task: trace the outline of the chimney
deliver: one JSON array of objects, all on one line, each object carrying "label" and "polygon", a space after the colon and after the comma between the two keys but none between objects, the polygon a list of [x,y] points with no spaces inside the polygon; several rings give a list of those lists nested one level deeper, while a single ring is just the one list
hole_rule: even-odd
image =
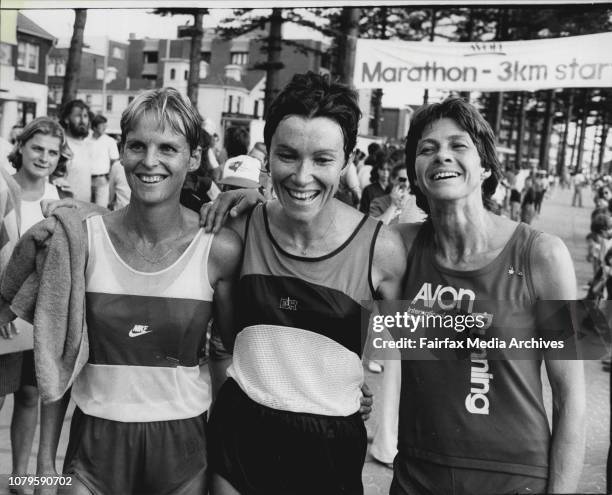
[{"label": "chimney", "polygon": [[136,33],[132,32],[130,32],[129,35],[129,39],[132,40],[136,39]]},{"label": "chimney", "polygon": [[230,64],[225,66],[225,72],[224,74],[226,78],[231,79],[237,81],[241,81],[242,69],[240,65],[232,64]]}]

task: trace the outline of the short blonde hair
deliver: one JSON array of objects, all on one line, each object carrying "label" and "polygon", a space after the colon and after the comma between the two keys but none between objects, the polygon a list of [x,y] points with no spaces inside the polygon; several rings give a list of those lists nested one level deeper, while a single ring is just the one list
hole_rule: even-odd
[{"label": "short blonde hair", "polygon": [[184,136],[189,144],[191,151],[195,150],[200,145],[202,129],[202,119],[195,108],[175,88],[162,88],[144,91],[137,96],[123,112],[120,123],[121,129],[121,147],[125,144],[127,134],[136,127],[138,121],[146,114],[152,114],[163,129],[167,124],[175,132]]}]

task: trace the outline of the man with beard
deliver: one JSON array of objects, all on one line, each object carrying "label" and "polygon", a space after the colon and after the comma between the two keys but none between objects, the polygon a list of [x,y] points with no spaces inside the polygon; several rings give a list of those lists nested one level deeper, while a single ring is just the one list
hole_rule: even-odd
[{"label": "man with beard", "polygon": [[88,202],[91,200],[91,172],[90,167],[93,160],[93,150],[92,141],[88,138],[90,121],[89,116],[89,108],[81,99],[74,99],[65,104],[61,111],[60,118],[60,123],[64,127],[68,144],[73,154],[72,159],[67,162],[67,172],[66,179],[70,187],[75,199]]}]

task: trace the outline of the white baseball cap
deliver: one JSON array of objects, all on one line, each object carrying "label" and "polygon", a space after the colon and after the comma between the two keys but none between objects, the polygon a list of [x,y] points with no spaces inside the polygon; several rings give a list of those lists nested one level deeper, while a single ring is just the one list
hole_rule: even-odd
[{"label": "white baseball cap", "polygon": [[246,155],[241,155],[228,159],[223,166],[222,178],[219,182],[222,184],[244,188],[256,188],[260,187],[259,178],[261,167],[261,162],[256,158]]}]

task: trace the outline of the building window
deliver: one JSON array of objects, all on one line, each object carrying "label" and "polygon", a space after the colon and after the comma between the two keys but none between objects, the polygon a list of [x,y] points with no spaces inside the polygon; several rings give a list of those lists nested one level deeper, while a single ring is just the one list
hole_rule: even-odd
[{"label": "building window", "polygon": [[49,66],[50,72],[49,70],[49,75],[62,76],[66,75],[65,74],[65,62],[63,59],[59,59],[53,58],[55,59],[51,59],[51,62]]},{"label": "building window", "polygon": [[199,78],[201,79],[205,79],[208,75],[209,63],[203,60],[201,62],[200,60],[199,71]]},{"label": "building window", "polygon": [[233,95],[229,95],[228,100],[228,113],[232,113],[233,109]]},{"label": "building window", "polygon": [[231,55],[231,59],[230,63],[232,64],[239,65],[246,65],[248,62],[248,52],[232,52]]},{"label": "building window", "polygon": [[115,46],[112,50],[112,57],[118,59],[124,59],[125,57],[125,53],[124,49]]},{"label": "building window", "polygon": [[210,64],[211,58],[211,52],[201,52],[201,56],[200,60],[209,64]]},{"label": "building window", "polygon": [[104,69],[102,68],[97,68],[96,71],[96,79],[99,80],[103,80],[104,78]]},{"label": "building window", "polygon": [[113,96],[111,95],[107,95],[106,100],[106,110],[107,112],[111,112],[113,108]]},{"label": "building window", "polygon": [[40,46],[25,42],[18,42],[18,55],[17,66],[19,70],[37,73],[39,65],[39,47]]},{"label": "building window", "polygon": [[12,47],[10,44],[6,43],[0,43],[0,64],[7,65],[12,65]]},{"label": "building window", "polygon": [[241,111],[242,97],[238,96],[237,99],[237,104],[236,113],[241,113]]},{"label": "building window", "polygon": [[20,123],[25,126],[33,120],[36,116],[36,102],[27,102],[19,101],[17,104],[17,123]]},{"label": "building window", "polygon": [[176,76],[176,71],[173,67],[171,70],[170,68],[170,80],[174,80]]},{"label": "building window", "polygon": [[189,75],[189,71],[187,70],[185,70],[184,73],[184,80],[188,80]]},{"label": "building window", "polygon": [[86,94],[85,96],[85,100],[88,105],[91,105],[92,98],[91,94]]},{"label": "building window", "polygon": [[254,106],[253,115],[255,118],[259,117],[259,102],[257,99],[254,103]]},{"label": "building window", "polygon": [[157,63],[158,61],[158,53],[159,52],[156,51],[152,52],[143,52],[144,58],[144,62],[145,64],[152,63]]},{"label": "building window", "polygon": [[58,87],[53,87],[51,88],[50,89],[50,99],[56,104],[62,103],[61,102],[62,92],[62,88]]}]

